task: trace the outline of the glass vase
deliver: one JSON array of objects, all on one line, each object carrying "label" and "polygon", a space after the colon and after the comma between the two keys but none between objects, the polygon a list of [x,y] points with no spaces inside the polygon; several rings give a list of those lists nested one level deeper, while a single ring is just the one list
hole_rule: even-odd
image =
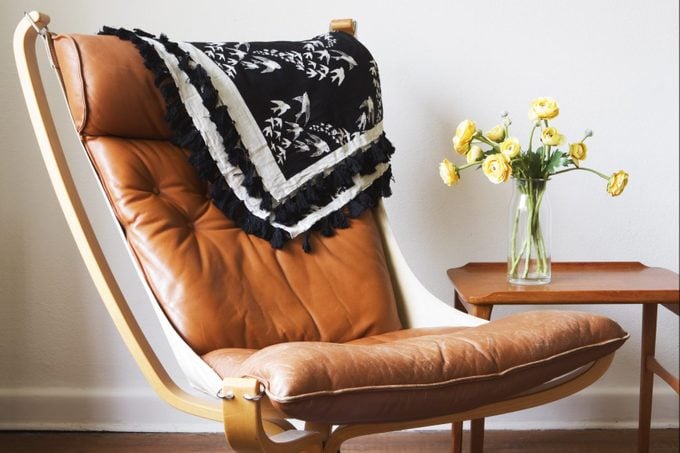
[{"label": "glass vase", "polygon": [[551,217],[547,191],[547,179],[515,179],[515,185],[509,211],[508,281],[512,284],[521,285],[537,285],[550,283],[551,278],[551,257],[550,250],[551,228]]}]

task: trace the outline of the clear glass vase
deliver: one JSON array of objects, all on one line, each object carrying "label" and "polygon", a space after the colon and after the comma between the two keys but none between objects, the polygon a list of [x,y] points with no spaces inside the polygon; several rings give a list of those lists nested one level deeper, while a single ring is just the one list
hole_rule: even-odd
[{"label": "clear glass vase", "polygon": [[551,217],[547,191],[548,179],[515,179],[514,191],[509,210],[508,282],[518,285],[537,285],[550,283],[551,278],[551,256],[550,251],[551,229]]}]

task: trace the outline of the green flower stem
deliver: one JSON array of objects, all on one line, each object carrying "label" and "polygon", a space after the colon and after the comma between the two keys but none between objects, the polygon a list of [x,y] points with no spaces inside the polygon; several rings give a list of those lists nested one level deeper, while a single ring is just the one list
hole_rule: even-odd
[{"label": "green flower stem", "polygon": [[535,124],[534,125],[532,128],[529,139],[529,143],[528,152],[532,152],[533,142],[533,138],[535,131],[536,130],[538,126]]},{"label": "green flower stem", "polygon": [[527,243],[527,239],[525,238],[524,242],[521,247],[522,252],[521,253],[516,255],[513,260],[510,272],[511,275],[515,276],[517,272],[517,267],[519,263],[523,256]]},{"label": "green flower stem", "polygon": [[610,176],[604,174],[596,170],[590,168],[584,167],[574,167],[562,170],[561,170],[554,173],[551,175],[555,175],[572,171],[578,170],[587,171],[595,174],[606,180],[609,180]]},{"label": "green flower stem", "polygon": [[525,262],[522,277],[527,279],[528,275],[530,266],[530,260],[532,247],[532,243],[531,226],[531,220],[527,224],[527,245],[524,256]]},{"label": "green flower stem", "polygon": [[511,270],[511,274],[514,274],[518,261],[516,260],[517,252],[516,246],[517,232],[519,222],[519,218],[520,214],[519,209],[516,209],[513,224],[511,240],[511,259],[512,263]]},{"label": "green flower stem", "polygon": [[482,161],[475,161],[477,162],[468,163],[459,167],[458,168],[459,171],[464,170],[470,167],[474,166],[478,166],[482,164]]},{"label": "green flower stem", "polygon": [[544,194],[546,189],[544,188],[541,192],[537,203],[538,207],[536,217],[537,226],[536,231],[536,237],[538,238],[540,247],[538,256],[540,257],[540,273],[544,273],[547,272],[547,255],[544,238],[540,223],[540,207],[542,203]]},{"label": "green flower stem", "polygon": [[533,224],[532,228],[533,232],[533,237],[536,243],[537,257],[537,273],[544,274],[547,270],[547,256],[543,234],[540,222],[540,209],[546,189],[544,186],[543,188],[534,192],[537,197],[534,208],[533,217]]},{"label": "green flower stem", "polygon": [[483,134],[479,133],[478,132],[475,136],[476,139],[488,145],[493,147],[496,151],[500,151],[500,148],[498,144],[486,138]]},{"label": "green flower stem", "polygon": [[[543,149],[544,156],[543,156],[545,161],[549,163],[551,156],[551,146],[549,145],[545,145]],[[547,119],[543,120],[545,128],[549,128],[549,124]]]}]

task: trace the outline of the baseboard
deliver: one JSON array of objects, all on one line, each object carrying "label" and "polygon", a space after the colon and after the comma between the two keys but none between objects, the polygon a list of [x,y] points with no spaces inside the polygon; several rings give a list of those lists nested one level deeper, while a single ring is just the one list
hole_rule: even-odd
[{"label": "baseboard", "polygon": [[136,389],[114,390],[109,389],[29,388],[0,390],[0,430],[63,430],[86,431],[165,432],[222,432],[221,423],[203,419],[182,413],[164,402],[151,389]]},{"label": "baseboard", "polygon": [[[183,414],[166,404],[148,389],[116,390],[106,389],[30,388],[0,389],[0,430],[63,430],[153,432],[221,432],[222,428],[220,423]],[[632,429],[637,427],[637,389],[629,388],[586,390],[563,400],[536,408],[489,418],[486,422],[486,428],[491,430],[604,429]],[[660,385],[655,390],[653,406],[653,429],[678,428],[678,397],[670,388]],[[446,425],[432,427],[429,429],[447,429]]]}]

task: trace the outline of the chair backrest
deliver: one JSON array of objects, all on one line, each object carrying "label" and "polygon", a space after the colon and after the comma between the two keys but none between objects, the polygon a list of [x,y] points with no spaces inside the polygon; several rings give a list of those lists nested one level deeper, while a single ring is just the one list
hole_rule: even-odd
[{"label": "chair backrest", "polygon": [[170,143],[170,133],[164,119],[164,102],[138,52],[132,44],[110,36],[58,35],[53,42],[74,123],[140,268],[169,320],[188,344],[199,354],[225,347],[258,348],[279,342],[309,340],[341,342],[401,328],[394,292],[378,226],[373,212],[368,211],[352,222],[351,228],[338,231],[334,238],[313,239],[315,252],[306,255],[298,242],[293,240],[282,250],[272,249],[268,242],[247,235],[217,209],[207,195],[207,188],[187,161],[185,152]]}]

